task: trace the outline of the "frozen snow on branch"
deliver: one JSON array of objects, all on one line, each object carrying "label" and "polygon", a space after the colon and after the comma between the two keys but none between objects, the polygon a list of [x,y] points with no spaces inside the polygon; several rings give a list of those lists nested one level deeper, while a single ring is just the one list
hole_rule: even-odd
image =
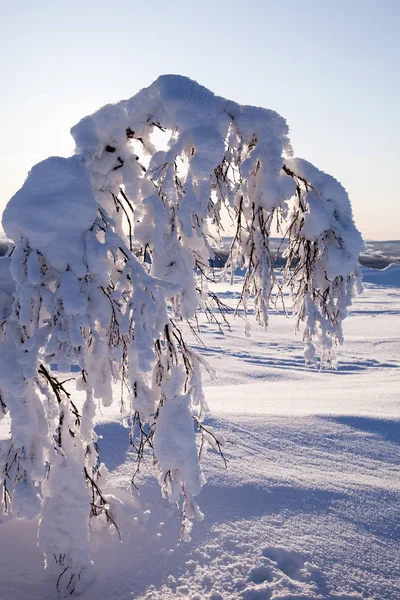
[{"label": "frozen snow on branch", "polygon": [[[289,241],[283,278],[292,290],[298,327],[304,322],[305,359],[314,363],[319,352],[323,361],[332,362],[334,341],[342,342],[342,323],[355,290],[359,287],[358,255],[363,241],[354,225],[348,195],[338,182],[292,154],[286,121],[275,112],[226,100],[185,77],[164,75],[130,99],[104,107],[72,128],[77,153],[69,159],[53,157],[34,166],[21,190],[10,201],[3,215],[3,228],[14,244],[8,262],[16,290],[11,302],[9,277],[0,292],[3,314],[0,380],[2,411],[9,411],[13,428],[4,469],[4,508],[25,517],[41,514],[39,540],[49,565],[53,560],[59,569],[58,587],[68,593],[79,590],[90,580],[89,513],[116,527],[111,500],[102,493],[105,470],[98,460],[93,422],[97,400],[107,405],[120,400],[122,416],[132,423],[131,441],[138,455],[137,473],[146,448],[152,451],[158,465],[161,488],[171,502],[181,502],[184,539],[189,539],[192,519],[203,517],[194,499],[204,483],[199,457],[205,443],[220,452],[223,439],[200,423],[208,410],[202,389],[202,366],[211,371],[203,358],[188,345],[182,324],[195,318],[198,309],[222,308],[216,295],[208,293],[207,282],[215,279],[210,263],[216,247],[215,231],[222,232],[223,211],[229,211],[236,229],[225,274],[231,276],[238,267],[246,269],[241,300],[245,313],[250,295],[254,296],[256,318],[266,326],[272,290],[277,283],[269,243],[272,223],[276,221]],[[86,393],[85,403],[80,407],[50,370],[51,363],[68,372],[72,365],[80,370],[77,387]],[[114,400],[112,383],[119,380],[128,394]],[[166,143],[157,146],[156,131],[162,132]]]}]

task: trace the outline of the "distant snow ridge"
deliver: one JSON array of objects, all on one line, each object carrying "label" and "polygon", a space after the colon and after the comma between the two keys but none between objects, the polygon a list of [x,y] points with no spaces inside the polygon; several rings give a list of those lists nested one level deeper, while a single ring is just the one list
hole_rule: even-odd
[{"label": "distant snow ridge", "polygon": [[[3,310],[9,313],[2,328],[0,383],[2,395],[1,411],[11,416],[11,433],[3,469],[5,510],[29,519],[40,513],[39,543],[49,564],[60,570],[56,586],[67,593],[81,591],[92,576],[89,540],[89,514],[117,527],[115,516],[116,499],[101,492],[107,471],[98,462],[93,421],[98,400],[105,406],[113,402],[111,381],[121,380],[121,416],[132,423],[131,440],[140,461],[147,447],[155,453],[163,494],[173,502],[181,501],[184,539],[188,539],[192,519],[203,517],[194,499],[205,482],[198,458],[207,443],[220,453],[224,440],[201,422],[208,409],[202,389],[201,366],[208,368],[203,358],[188,345],[181,322],[195,319],[197,309],[224,311],[217,297],[208,291],[207,281],[215,277],[209,265],[218,241],[223,211],[227,209],[237,226],[224,274],[230,277],[238,266],[246,270],[241,301],[246,315],[248,299],[253,294],[257,320],[266,327],[272,288],[276,282],[269,245],[270,226],[277,219],[289,240],[282,280],[292,288],[297,328],[304,322],[305,360],[332,363],[334,341],[342,342],[342,321],[355,291],[361,289],[357,261],[363,240],[354,225],[347,192],[336,180],[292,154],[286,121],[272,110],[240,105],[220,97],[187,78],[166,74],[129,100],[104,107],[72,128],[77,153],[71,158],[52,157],[34,166],[21,190],[9,202],[3,216],[3,229],[13,242],[10,271],[16,287],[12,307],[5,292]],[[80,407],[49,368],[54,363],[67,372],[73,364],[80,372],[76,385],[87,392],[85,403]]]},{"label": "distant snow ridge", "polygon": [[387,287],[400,287],[400,265],[394,264],[390,264],[385,268],[380,271],[378,271],[375,269],[364,267],[362,271],[363,275],[363,279],[365,283],[371,283],[375,285]]}]

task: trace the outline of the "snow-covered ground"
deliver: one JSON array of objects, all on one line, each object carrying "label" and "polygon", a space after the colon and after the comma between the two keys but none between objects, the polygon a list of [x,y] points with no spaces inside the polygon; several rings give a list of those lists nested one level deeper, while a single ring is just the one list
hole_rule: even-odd
[{"label": "snow-covered ground", "polygon": [[[97,426],[101,457],[109,470],[108,490],[127,502],[118,519],[124,542],[105,530],[92,532],[93,557],[96,565],[96,578],[91,588],[81,596],[83,600],[229,599],[260,600],[358,599],[399,600],[400,589],[400,266],[391,266],[381,272],[364,269],[365,293],[355,302],[345,326],[346,345],[338,349],[339,368],[334,372],[305,369],[301,337],[293,335],[293,322],[281,312],[272,314],[267,334],[254,325],[251,338],[245,338],[243,319],[233,320],[231,330],[222,334],[215,324],[202,324],[203,354],[218,371],[218,380],[205,384],[212,415],[208,422],[226,438],[225,455],[229,462],[226,469],[220,457],[210,451],[204,464],[208,482],[198,499],[206,518],[194,524],[191,543],[179,542],[180,516],[175,507],[162,498],[150,466],[141,476],[140,496],[130,502],[128,489],[134,468],[126,431],[118,421],[118,415],[104,413]],[[0,525],[0,600],[56,600],[54,573],[43,572],[43,558],[36,544],[37,523],[4,519]],[[224,301],[234,307],[238,300],[239,286],[218,285]]]}]

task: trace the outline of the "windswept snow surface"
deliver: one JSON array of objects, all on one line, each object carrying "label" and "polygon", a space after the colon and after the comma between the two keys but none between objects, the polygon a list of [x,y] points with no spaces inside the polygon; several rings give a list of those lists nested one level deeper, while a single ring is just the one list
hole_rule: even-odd
[{"label": "windswept snow surface", "polygon": [[[214,418],[208,423],[226,438],[227,470],[220,458],[210,452],[204,468],[208,481],[198,499],[206,518],[194,524],[191,543],[179,542],[181,520],[173,505],[162,499],[150,466],[141,474],[140,495],[130,502],[128,488],[134,468],[131,454],[127,448],[128,432],[106,408],[97,426],[101,457],[109,470],[108,491],[127,503],[117,514],[124,543],[104,529],[92,532],[93,557],[96,565],[94,585],[80,597],[84,600],[168,600],[177,599],[310,600],[398,600],[400,596],[400,322],[400,285],[396,267],[380,272],[365,271],[365,294],[355,302],[345,327],[346,343],[338,352],[340,363],[337,371],[305,370],[301,338],[293,336],[293,321],[280,312],[272,317],[267,335],[252,323],[252,338],[244,338],[244,320],[237,318],[223,335],[215,324],[202,323],[203,354],[218,371],[219,379],[206,385],[206,393]],[[37,523],[3,518],[1,525],[0,596],[2,600],[55,600],[57,596],[53,574],[42,572],[42,555],[36,544]],[[238,300],[239,285],[217,284],[225,302],[234,308]]]}]

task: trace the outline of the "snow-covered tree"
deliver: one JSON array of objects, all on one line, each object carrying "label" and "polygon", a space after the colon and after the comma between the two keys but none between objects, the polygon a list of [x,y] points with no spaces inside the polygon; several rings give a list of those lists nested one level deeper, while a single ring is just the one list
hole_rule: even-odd
[{"label": "snow-covered tree", "polygon": [[[92,577],[89,537],[90,517],[100,518],[117,527],[114,509],[117,500],[101,491],[107,470],[99,463],[93,422],[98,404],[120,403],[121,418],[131,426],[130,439],[140,461],[146,448],[154,453],[163,495],[179,505],[183,516],[182,537],[188,540],[192,519],[203,518],[195,499],[205,482],[199,458],[205,443],[220,452],[224,439],[202,421],[208,410],[202,387],[202,368],[210,370],[203,357],[189,346],[186,332],[200,310],[224,310],[218,298],[206,285],[216,277],[211,265],[227,213],[234,223],[234,235],[227,263],[219,276],[230,277],[238,267],[245,270],[241,303],[246,314],[249,298],[254,296],[255,318],[266,327],[273,288],[280,294],[284,284],[291,288],[296,327],[303,329],[306,362],[332,363],[334,343],[342,341],[342,322],[360,281],[357,258],[363,241],[354,224],[347,192],[337,181],[301,158],[293,158],[286,121],[273,111],[238,104],[217,96],[188,78],[170,75],[161,77],[130,99],[104,107],[72,128],[77,150],[71,158],[52,157],[34,166],[20,191],[10,200],[3,214],[3,228],[12,242],[8,257],[1,260],[0,413],[10,415],[11,437],[2,447],[1,457],[4,509],[19,517],[39,517],[39,541],[48,565],[55,563],[59,570],[58,586],[78,593]],[[279,228],[288,241],[281,281],[277,282],[269,241],[272,226]],[[60,373],[79,370],[75,386],[86,395],[82,406],[50,366],[56,364]]]}]

